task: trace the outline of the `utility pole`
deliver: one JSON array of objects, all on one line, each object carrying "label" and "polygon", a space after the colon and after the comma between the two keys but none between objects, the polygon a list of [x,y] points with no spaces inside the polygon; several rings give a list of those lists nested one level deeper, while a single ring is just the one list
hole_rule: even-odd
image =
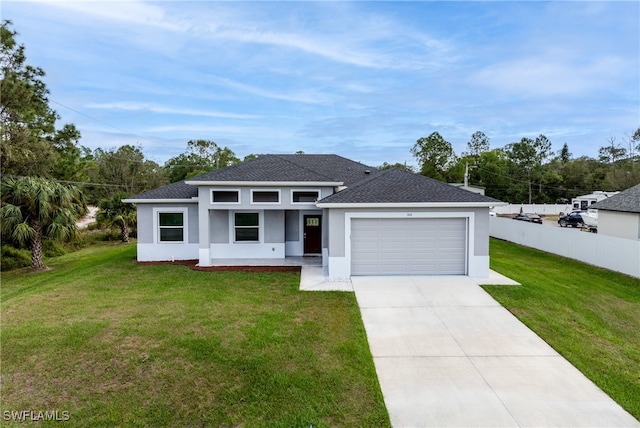
[{"label": "utility pole", "polygon": [[475,165],[469,166],[469,163],[467,161],[465,166],[464,181],[464,188],[466,189],[468,188],[469,174],[469,170],[475,168],[477,168],[477,165]]},{"label": "utility pole", "polygon": [[532,192],[531,173],[531,166],[525,166],[526,171],[527,169],[528,177],[528,202],[530,206],[532,203]]}]

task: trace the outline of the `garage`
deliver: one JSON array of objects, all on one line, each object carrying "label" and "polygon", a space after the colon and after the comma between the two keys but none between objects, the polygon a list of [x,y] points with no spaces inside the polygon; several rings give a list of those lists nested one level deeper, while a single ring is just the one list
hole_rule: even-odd
[{"label": "garage", "polygon": [[432,275],[465,275],[467,271],[467,218],[352,218],[351,223],[351,275],[396,275],[409,274]]}]

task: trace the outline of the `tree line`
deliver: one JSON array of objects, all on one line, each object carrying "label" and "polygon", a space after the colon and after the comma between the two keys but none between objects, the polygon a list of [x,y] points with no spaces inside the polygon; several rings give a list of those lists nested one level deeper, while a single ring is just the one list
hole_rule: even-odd
[{"label": "tree line", "polygon": [[418,163],[418,169],[421,174],[447,182],[462,182],[467,171],[469,184],[484,187],[487,195],[510,203],[551,203],[568,199],[597,190],[623,190],[640,182],[640,126],[626,136],[622,144],[612,137],[598,149],[598,158],[586,156],[573,157],[566,142],[558,152],[552,151],[552,143],[546,136],[524,137],[501,148],[490,148],[490,138],[480,131],[474,133],[466,144],[466,151],[457,156],[451,145],[437,131],[417,140],[411,151]]}]

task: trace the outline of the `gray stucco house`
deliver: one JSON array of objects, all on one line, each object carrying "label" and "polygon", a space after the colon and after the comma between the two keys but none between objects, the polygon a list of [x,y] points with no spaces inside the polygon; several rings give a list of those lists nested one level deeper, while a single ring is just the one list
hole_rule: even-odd
[{"label": "gray stucco house", "polygon": [[124,200],[137,205],[138,219],[137,257],[139,261],[163,261],[197,259],[200,266],[208,266],[225,259],[279,258],[312,255],[321,257],[329,277],[344,278],[354,275],[395,275],[400,274],[489,276],[489,208],[503,203],[494,199],[399,169],[382,171],[336,155],[295,154],[291,155],[263,155],[248,161],[155,189]]},{"label": "gray stucco house", "polygon": [[640,240],[640,184],[637,185],[592,205],[588,208],[598,209],[598,233],[600,234],[629,239]]}]

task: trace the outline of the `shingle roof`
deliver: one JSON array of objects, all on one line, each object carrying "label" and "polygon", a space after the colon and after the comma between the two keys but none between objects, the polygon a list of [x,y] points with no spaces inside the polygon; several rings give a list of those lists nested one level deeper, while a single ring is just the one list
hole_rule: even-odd
[{"label": "shingle roof", "polygon": [[295,155],[262,155],[248,161],[226,168],[213,171],[190,179],[187,181],[231,181],[235,182],[241,181],[304,182],[342,182],[346,185],[359,181],[365,177],[365,170],[371,171],[375,169],[336,155],[316,155],[299,154]]},{"label": "shingle roof", "polygon": [[[309,154],[294,154],[292,155],[276,155],[279,157],[307,169],[313,170],[331,179],[331,181],[338,181],[343,182],[345,186],[350,186],[368,177],[380,173],[377,169],[363,164],[337,155]],[[365,171],[369,171],[368,175]]]},{"label": "shingle roof", "polygon": [[613,211],[618,211],[640,213],[640,184],[635,186],[594,204],[589,207],[590,208]]},{"label": "shingle roof", "polygon": [[[189,185],[184,182],[232,181],[275,182],[342,182],[346,187],[380,172],[376,169],[337,155],[294,154],[292,155],[261,155],[251,160],[229,167],[213,171],[139,194],[128,199],[189,199],[198,195],[197,185]],[[364,173],[369,170],[369,174]]]},{"label": "shingle roof", "polygon": [[319,203],[343,204],[361,203],[365,204],[378,203],[412,203],[431,202],[454,203],[500,203],[498,200],[449,185],[440,181],[399,169],[389,169],[323,199]]},{"label": "shingle roof", "polygon": [[181,181],[177,182],[154,189],[132,197],[127,199],[148,199],[152,200],[157,199],[189,199],[198,196],[198,190],[197,186],[187,185],[184,180]]}]

